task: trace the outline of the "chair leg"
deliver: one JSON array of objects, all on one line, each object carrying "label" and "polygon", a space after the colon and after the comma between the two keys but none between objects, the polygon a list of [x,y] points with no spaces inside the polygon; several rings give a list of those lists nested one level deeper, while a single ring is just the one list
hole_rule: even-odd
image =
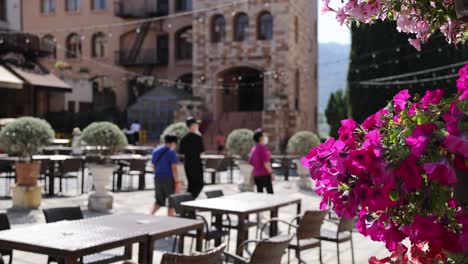
[{"label": "chair leg", "polygon": [[337,255],[338,264],[340,264],[340,254],[339,247],[339,243],[336,243]]},{"label": "chair leg", "polygon": [[290,264],[291,254],[291,250],[289,247],[287,250],[287,263]]},{"label": "chair leg", "polygon": [[9,264],[12,264],[13,256],[13,250],[9,256]]},{"label": "chair leg", "polygon": [[319,258],[320,264],[323,264],[322,251],[322,245],[320,240],[319,249]]},{"label": "chair leg", "polygon": [[112,192],[115,192],[115,179],[116,173],[113,173],[112,178]]},{"label": "chair leg", "polygon": [[175,236],[174,239],[172,251],[174,254],[176,252],[176,248],[179,237],[177,236]]},{"label": "chair leg", "polygon": [[351,240],[350,238],[351,246],[352,262],[352,264],[356,263],[355,262],[354,249],[352,234],[352,231],[351,234]]}]

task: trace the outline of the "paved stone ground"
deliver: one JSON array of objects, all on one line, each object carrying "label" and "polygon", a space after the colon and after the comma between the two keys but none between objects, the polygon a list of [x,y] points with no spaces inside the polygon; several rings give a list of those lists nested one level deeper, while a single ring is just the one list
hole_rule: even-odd
[{"label": "paved stone ground", "polygon": [[[152,205],[154,192],[151,190],[138,192],[126,192],[116,193],[113,213],[121,213],[130,212],[147,213]],[[282,177],[278,177],[278,180],[274,183],[275,192],[302,199],[302,206],[303,210],[318,209],[320,198],[310,191],[302,190],[297,187],[297,177],[287,182],[286,183]],[[0,210],[6,211],[14,228],[19,228],[32,224],[45,223],[41,210],[22,211],[12,210],[10,200],[5,199],[0,201]],[[71,196],[77,193],[75,189],[76,183],[70,182],[69,191],[66,196],[43,199],[42,208],[69,206],[82,206],[86,218],[100,215],[86,210],[87,195],[77,196]],[[353,235],[355,243],[355,263],[367,263],[369,257],[374,256],[382,257],[388,255],[382,244],[373,242],[357,233]],[[46,257],[29,253],[19,252],[15,252],[13,264],[33,264],[46,263]],[[324,263],[337,263],[336,248],[335,244],[331,243],[323,242]],[[157,242],[155,250],[155,263],[159,263],[161,256],[164,251],[170,251],[172,247],[172,238]],[[222,184],[214,186],[207,186],[204,190],[222,189],[226,195],[233,194],[238,192],[236,184]],[[351,263],[350,243],[343,243],[340,248],[341,263]],[[308,263],[318,263],[318,249],[313,249],[303,253],[303,259]],[[295,216],[296,212],[295,206],[292,206],[280,209],[279,218],[290,219]],[[234,251],[235,245],[235,230],[231,234],[231,242],[230,251]],[[147,175],[148,186],[151,188],[152,179],[151,175]],[[332,224],[326,223],[324,228],[336,228]],[[250,239],[255,238],[255,231],[251,230]],[[101,173],[108,170],[113,168],[101,167]],[[187,238],[186,244],[187,252],[191,242]],[[267,220],[268,214],[262,214],[261,219]],[[166,210],[161,210],[157,215],[164,215]],[[286,232],[286,229],[280,225],[280,229]],[[291,263],[297,263],[293,256]],[[282,262],[287,263],[285,255]],[[199,199],[205,199],[203,193]],[[0,188],[4,189],[3,183]]]}]

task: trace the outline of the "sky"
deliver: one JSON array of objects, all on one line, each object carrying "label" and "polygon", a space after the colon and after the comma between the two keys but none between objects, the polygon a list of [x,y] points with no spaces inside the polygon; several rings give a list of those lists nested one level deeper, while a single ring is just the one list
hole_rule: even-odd
[{"label": "sky", "polygon": [[[318,37],[319,43],[324,43],[333,42],[343,44],[350,44],[351,40],[350,39],[350,32],[348,28],[344,25],[342,26],[336,21],[334,13],[321,14],[322,5],[322,1],[317,0],[319,5],[318,12],[319,24]],[[335,4],[341,0],[331,0],[331,7],[335,2]]]}]

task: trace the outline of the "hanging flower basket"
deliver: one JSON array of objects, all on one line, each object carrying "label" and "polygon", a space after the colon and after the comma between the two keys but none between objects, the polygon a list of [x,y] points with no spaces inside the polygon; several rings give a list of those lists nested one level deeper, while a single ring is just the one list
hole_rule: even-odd
[{"label": "hanging flower basket", "polygon": [[[400,91],[388,106],[368,118],[361,124],[350,119],[342,121],[338,139],[331,138],[323,144],[311,150],[302,160],[302,164],[308,169],[316,183],[315,191],[322,196],[321,209],[325,210],[329,206],[341,217],[358,218],[356,226],[359,232],[375,241],[382,241],[391,253],[390,257],[379,260],[374,257],[370,259],[370,263],[468,263],[468,178],[468,64],[459,71],[460,78],[457,82],[458,93],[444,99],[444,90],[427,91],[422,97],[418,95],[411,96],[407,90]],[[406,238],[412,243],[410,252],[403,242]]]}]

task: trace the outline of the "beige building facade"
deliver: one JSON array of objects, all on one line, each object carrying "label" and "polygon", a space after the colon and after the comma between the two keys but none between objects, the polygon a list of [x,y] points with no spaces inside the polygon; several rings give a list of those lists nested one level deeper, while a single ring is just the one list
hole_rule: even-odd
[{"label": "beige building facade", "polygon": [[[157,89],[158,83],[173,84],[174,89],[182,88],[192,95],[191,99],[183,98],[174,111],[174,120],[182,119],[189,114],[193,114],[204,120],[203,126],[208,144],[213,144],[212,140],[218,132],[227,135],[232,129],[242,127],[252,128],[264,127],[276,142],[298,130],[316,130],[317,113],[317,1],[303,0],[161,0],[24,0],[23,5],[23,31],[35,33],[56,44],[56,55],[42,61],[57,75],[77,77],[86,71],[94,85],[94,105],[96,109],[115,106],[118,110],[125,110],[151,89]],[[142,116],[145,119],[157,117]],[[140,121],[145,127],[145,120]]]}]

